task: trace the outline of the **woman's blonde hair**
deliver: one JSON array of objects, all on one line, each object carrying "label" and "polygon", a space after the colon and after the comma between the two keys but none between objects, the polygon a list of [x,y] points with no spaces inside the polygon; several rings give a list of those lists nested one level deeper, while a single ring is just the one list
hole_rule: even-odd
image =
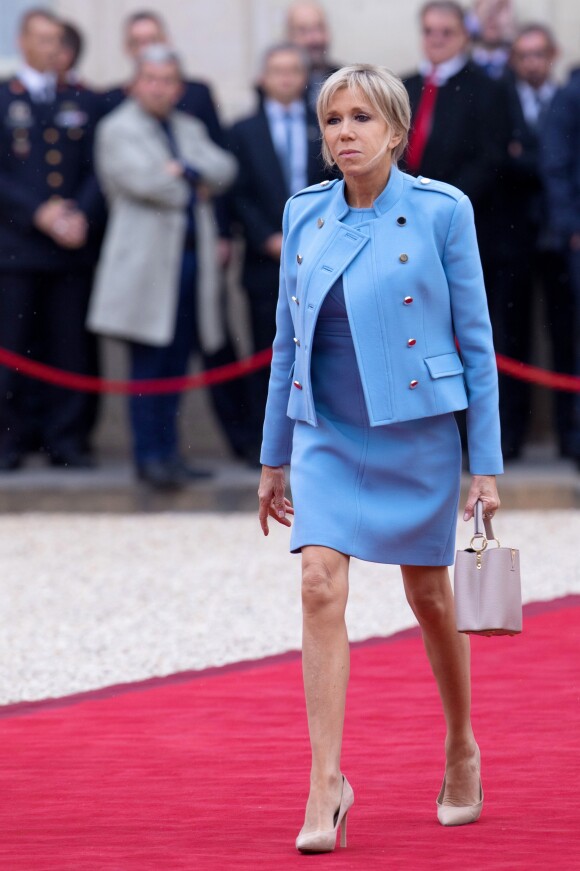
[{"label": "woman's blonde hair", "polygon": [[[395,163],[400,159],[406,148],[411,120],[411,111],[407,91],[400,78],[384,67],[367,64],[357,64],[344,67],[333,74],[324,82],[317,100],[317,113],[320,130],[324,132],[329,105],[336,92],[343,89],[360,90],[365,97],[386,123],[393,135],[402,135],[401,142],[392,149],[392,158]],[[327,166],[333,166],[334,162],[323,136],[322,143],[322,156]]]}]

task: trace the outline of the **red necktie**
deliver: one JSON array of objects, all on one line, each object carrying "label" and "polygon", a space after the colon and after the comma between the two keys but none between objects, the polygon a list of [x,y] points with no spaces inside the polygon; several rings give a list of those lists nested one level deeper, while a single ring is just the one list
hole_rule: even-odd
[{"label": "red necktie", "polygon": [[413,127],[409,140],[407,155],[407,166],[410,172],[417,174],[420,168],[425,148],[431,132],[433,117],[438,91],[438,87],[434,79],[433,72],[426,81],[417,110]]}]

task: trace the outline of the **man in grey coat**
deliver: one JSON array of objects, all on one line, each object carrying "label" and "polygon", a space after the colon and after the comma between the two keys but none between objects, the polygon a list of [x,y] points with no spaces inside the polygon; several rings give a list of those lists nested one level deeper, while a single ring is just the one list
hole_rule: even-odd
[{"label": "man in grey coat", "polygon": [[[232,182],[237,168],[234,158],[211,141],[202,122],[175,110],[184,86],[178,56],[164,44],[146,47],[139,59],[131,97],[102,121],[97,128],[95,160],[98,174],[110,205],[110,216],[87,322],[93,331],[128,340],[132,380],[163,378],[185,374],[189,355],[195,350],[211,353],[223,345],[218,286],[219,277],[216,250],[217,231],[209,197],[223,190]],[[179,395],[173,394],[131,397],[130,412],[136,470],[141,479],[158,488],[173,488],[205,473],[186,467],[178,451],[177,427]]]}]

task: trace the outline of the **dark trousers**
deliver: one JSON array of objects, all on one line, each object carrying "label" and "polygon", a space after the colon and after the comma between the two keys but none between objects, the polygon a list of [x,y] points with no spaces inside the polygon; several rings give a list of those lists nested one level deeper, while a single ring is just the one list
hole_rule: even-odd
[{"label": "dark trousers", "polygon": [[[190,356],[198,346],[195,304],[195,289],[197,268],[195,252],[186,251],[183,257],[174,337],[170,344],[160,347],[134,342],[130,343],[131,380],[160,379],[185,375]],[[129,405],[133,442],[134,461],[138,467],[149,461],[165,461],[178,457],[178,418],[181,393],[132,396]]]},{"label": "dark trousers", "polygon": [[[95,339],[85,330],[85,322],[92,281],[92,272],[78,272],[0,272],[0,345],[19,354],[34,357],[38,352],[43,362],[60,369],[82,374],[93,374],[96,363]],[[28,448],[31,424],[36,432],[36,445],[51,454],[58,455],[81,451],[86,447],[95,416],[95,400],[91,395],[32,381],[4,367],[0,367],[0,452],[20,454]]]},{"label": "dark trousers", "polygon": [[[179,376],[187,373],[189,357],[199,349],[196,313],[196,283],[197,273],[195,252],[186,251],[182,263],[175,334],[169,346],[158,347],[137,343],[130,343],[131,377],[135,380]],[[135,462],[138,466],[148,461],[163,461],[172,459],[179,455],[178,432],[180,394],[163,394],[130,398],[130,412]],[[251,417],[246,383],[248,378],[213,385],[209,390],[212,406],[232,450],[239,456],[249,455],[253,446],[253,432],[248,422]],[[204,368],[211,369],[234,362],[237,358],[229,337],[224,346],[211,354],[201,354]]]},{"label": "dark trousers", "polygon": [[[271,286],[247,287],[248,295],[250,319],[252,335],[253,353],[271,348],[275,337],[276,329],[276,311],[278,295],[278,284],[272,284]],[[266,366],[249,377],[248,382],[251,397],[250,416],[253,439],[257,451],[261,443],[270,372],[270,367]]]},{"label": "dark trousers", "polygon": [[[211,404],[230,447],[236,456],[252,459],[256,453],[255,449],[254,430],[252,426],[253,405],[251,387],[251,375],[217,384],[209,388]],[[202,355],[204,369],[211,369],[233,363],[238,359],[231,337],[228,337],[223,347],[214,353]]]},{"label": "dark trousers", "polygon": [[[535,250],[531,247],[514,249],[514,255],[497,270],[490,287],[490,310],[496,352],[529,363],[533,353],[533,327],[534,293],[539,291],[542,310],[542,322],[550,339],[552,364],[555,371],[571,373],[574,369],[574,302],[566,255],[560,250]],[[507,455],[517,453],[524,442],[530,417],[530,385],[513,378],[500,375],[500,412],[503,446]],[[579,451],[580,430],[574,419],[574,401],[571,394],[559,391],[554,394],[555,410],[555,428],[561,453],[576,455]]]},{"label": "dark trousers", "polygon": [[[580,376],[580,251],[572,251],[569,257],[570,278],[574,296],[574,369],[572,371],[578,376]],[[571,400],[573,409],[573,424],[572,455],[580,459],[580,393],[576,393],[571,396]]]}]

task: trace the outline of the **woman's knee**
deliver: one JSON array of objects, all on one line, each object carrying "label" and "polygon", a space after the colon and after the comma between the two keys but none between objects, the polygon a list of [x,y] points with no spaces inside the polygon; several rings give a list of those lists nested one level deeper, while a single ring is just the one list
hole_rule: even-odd
[{"label": "woman's knee", "polygon": [[338,607],[345,608],[345,592],[342,585],[326,563],[321,559],[316,559],[306,563],[303,568],[302,577],[302,602],[305,613],[313,613]]},{"label": "woman's knee", "polygon": [[410,583],[406,580],[405,589],[407,599],[415,615],[420,623],[437,624],[445,621],[453,607],[453,602],[448,579],[446,578],[434,583]]}]

